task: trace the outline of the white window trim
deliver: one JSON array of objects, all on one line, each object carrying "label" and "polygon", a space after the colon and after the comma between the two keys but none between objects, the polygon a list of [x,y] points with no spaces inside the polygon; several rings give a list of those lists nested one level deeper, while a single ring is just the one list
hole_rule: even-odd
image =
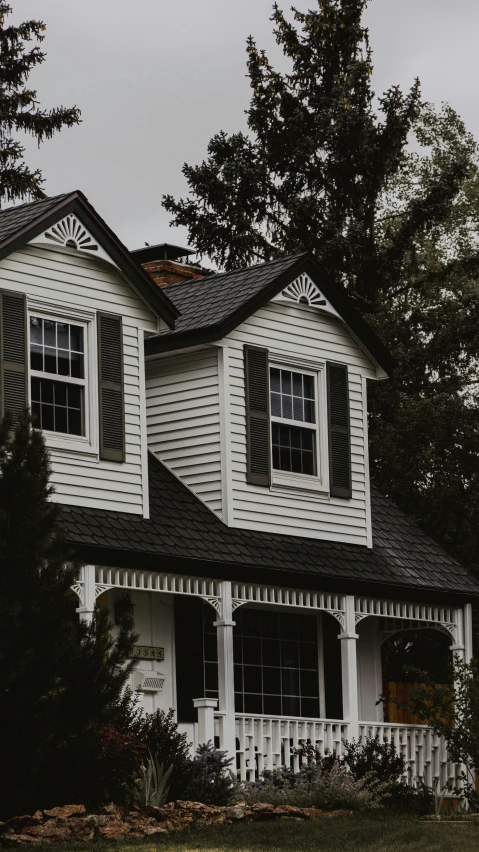
[{"label": "white window trim", "polygon": [[[312,363],[305,360],[288,356],[275,355],[270,352],[269,369],[283,369],[313,376],[315,395],[315,424],[310,424],[299,421],[270,416],[270,447],[271,481],[270,491],[287,491],[310,497],[312,493],[323,499],[329,499],[329,472],[327,411],[326,362],[318,362]],[[316,458],[317,474],[314,476],[277,470],[273,468],[272,457],[271,422],[283,423],[291,425],[308,428],[315,431],[316,439]]]},{"label": "white window trim", "polygon": [[69,383],[85,386],[84,400],[85,436],[79,436],[43,430],[47,448],[60,458],[67,456],[78,456],[99,462],[98,399],[97,355],[96,313],[28,298],[27,342],[28,350],[28,388],[29,402],[31,406],[31,376],[50,378],[61,381],[63,377],[30,369],[30,315],[62,322],[78,324],[84,328],[85,380],[68,379]]}]

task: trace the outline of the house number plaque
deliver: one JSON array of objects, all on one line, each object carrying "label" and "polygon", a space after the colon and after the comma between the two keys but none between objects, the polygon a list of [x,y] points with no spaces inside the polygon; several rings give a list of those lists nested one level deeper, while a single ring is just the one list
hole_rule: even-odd
[{"label": "house number plaque", "polygon": [[140,645],[134,645],[133,647],[131,656],[134,658],[154,660],[157,661],[164,661],[164,648],[160,647]]}]

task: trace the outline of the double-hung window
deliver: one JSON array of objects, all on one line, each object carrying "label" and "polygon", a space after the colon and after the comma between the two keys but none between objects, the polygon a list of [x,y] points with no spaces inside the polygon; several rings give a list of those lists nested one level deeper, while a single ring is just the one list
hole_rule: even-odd
[{"label": "double-hung window", "polygon": [[318,443],[315,377],[311,374],[272,367],[270,373],[271,423],[272,463],[273,470],[282,471],[309,476],[318,476]]},{"label": "double-hung window", "polygon": [[30,362],[31,406],[34,425],[43,430],[75,436],[86,436],[86,416],[85,409],[86,401],[85,356],[85,326],[76,324],[30,315]]}]

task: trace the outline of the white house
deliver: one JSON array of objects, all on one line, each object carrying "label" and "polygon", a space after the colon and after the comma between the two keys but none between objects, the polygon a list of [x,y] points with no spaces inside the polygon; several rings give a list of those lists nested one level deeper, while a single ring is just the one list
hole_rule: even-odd
[{"label": "white house", "polygon": [[309,739],[323,749],[342,749],[342,740],[374,733],[393,739],[408,761],[408,780],[454,782],[458,769],[448,761],[443,744],[424,726],[385,723],[378,697],[382,690],[381,643],[396,632],[420,627],[447,635],[452,652],[469,661],[472,653],[471,605],[479,593],[479,583],[369,484],[367,422],[367,381],[385,380],[393,365],[387,351],[341,290],[326,278],[312,256],[304,254],[233,272],[202,277],[196,268],[175,261],[189,252],[168,245],[128,252],[79,191],[0,212],[0,400],[2,413],[30,404],[35,422],[43,430],[51,455],[56,500],[61,503],[65,534],[84,565],[75,588],[81,617],[90,619],[96,602],[112,609],[132,605],[140,640],[135,652],[140,659],[133,680],[147,709],[174,707],[180,724],[194,743],[213,738],[236,757],[241,778],[293,761],[292,748]]}]

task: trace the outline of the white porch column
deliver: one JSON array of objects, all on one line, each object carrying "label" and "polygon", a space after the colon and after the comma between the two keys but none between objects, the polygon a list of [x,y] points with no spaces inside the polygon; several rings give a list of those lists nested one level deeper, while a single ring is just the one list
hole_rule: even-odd
[{"label": "white porch column", "polygon": [[85,565],[82,569],[83,597],[83,604],[76,609],[76,611],[79,615],[81,620],[86,621],[89,625],[92,621],[95,605],[95,565]]},{"label": "white porch column", "polygon": [[198,711],[198,745],[210,742],[214,743],[215,730],[214,717],[214,712],[218,703],[217,699],[200,698],[193,701],[194,706]]},{"label": "white porch column", "polygon": [[218,664],[219,711],[224,715],[222,730],[223,736],[220,748],[228,752],[229,757],[236,757],[235,710],[234,680],[233,639],[233,628],[235,624],[232,618],[233,613],[232,606],[232,593],[230,581],[222,581],[221,586],[222,611],[221,618],[214,623],[217,630]]},{"label": "white porch column", "polygon": [[342,685],[343,709],[343,718],[348,724],[348,740],[359,737],[359,714],[358,691],[357,660],[357,644],[358,636],[356,632],[355,613],[355,597],[349,594],[345,599],[345,629],[339,636],[341,643]]},{"label": "white porch column", "polygon": [[469,664],[473,655],[472,621],[472,604],[466,604],[464,607],[464,644],[465,648],[464,653],[464,661]]}]

